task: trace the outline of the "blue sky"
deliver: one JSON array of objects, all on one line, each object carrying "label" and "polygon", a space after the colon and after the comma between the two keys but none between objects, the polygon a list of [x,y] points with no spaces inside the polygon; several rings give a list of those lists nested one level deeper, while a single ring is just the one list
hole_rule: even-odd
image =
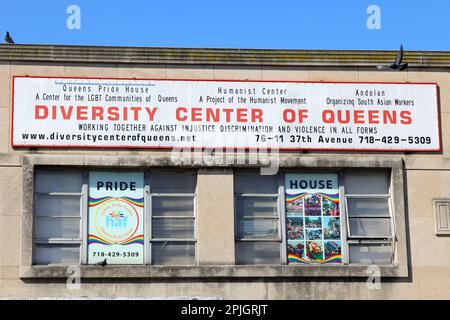
[{"label": "blue sky", "polygon": [[[0,33],[10,31],[16,43],[134,46],[199,47],[216,48],[318,49],[377,49],[396,50],[402,42],[406,50],[450,50],[450,0],[370,0],[302,0],[256,1],[234,0],[221,1],[215,0],[206,1],[168,0],[164,1],[138,0],[116,1],[84,0],[4,0],[1,5],[0,18]],[[381,10],[381,29],[369,30],[365,24],[369,16],[366,12],[368,5],[377,4]],[[78,5],[81,11],[81,29],[69,30],[65,24],[70,15],[66,13],[68,5]]]}]

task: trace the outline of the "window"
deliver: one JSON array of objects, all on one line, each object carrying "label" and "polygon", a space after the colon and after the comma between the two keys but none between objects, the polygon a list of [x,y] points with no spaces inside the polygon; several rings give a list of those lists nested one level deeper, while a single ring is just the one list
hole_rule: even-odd
[{"label": "window", "polygon": [[[142,174],[127,172],[122,173],[95,171],[37,169],[35,175],[34,210],[34,234],[33,263],[39,265],[56,265],[85,264],[92,253],[98,259],[108,258],[108,245],[90,234],[89,224],[97,228],[88,218],[90,211],[92,217],[99,212],[103,212],[92,204],[106,202],[105,198],[89,198],[95,180],[89,177],[108,177],[110,185],[106,185],[110,191],[111,199],[118,196],[117,190],[125,188],[127,184],[111,182],[116,176],[141,176],[141,196],[144,193],[144,220],[144,244],[144,257],[139,263],[162,265],[192,265],[196,263],[196,233],[195,229],[196,173],[192,171],[174,172],[151,171],[145,174],[144,188],[146,192],[142,192]],[[117,228],[119,224],[129,226],[135,222],[126,219],[128,205],[123,203],[120,206],[126,210],[105,215],[108,226]],[[96,250],[88,250],[95,242]],[[126,198],[132,201],[139,201],[139,199]],[[135,252],[125,253],[133,256]],[[135,239],[136,243],[143,240]],[[116,257],[118,252],[112,252]]]},{"label": "window", "polygon": [[196,176],[192,173],[157,173],[150,176],[151,214],[151,263],[161,265],[192,265],[196,263],[195,258],[196,237],[195,234],[195,210]]},{"label": "window", "polygon": [[279,184],[277,175],[271,176],[264,176],[260,175],[256,172],[243,172],[235,175],[234,181],[235,193],[236,237],[236,264],[280,264],[280,254],[281,238],[279,206]]},{"label": "window", "polygon": [[[394,224],[390,200],[390,174],[389,170],[376,172],[356,171],[332,171],[326,172],[286,172],[276,176],[264,176],[254,172],[236,172],[234,185],[235,195],[236,239],[236,264],[279,264],[285,261],[289,264],[339,264],[388,265],[393,263],[395,239]],[[286,226],[285,230],[281,228],[280,212],[286,215],[283,222]],[[347,226],[341,228],[341,222]],[[284,205],[284,211],[279,210]]]},{"label": "window", "polygon": [[34,247],[34,260],[36,264],[76,264],[80,263],[80,250],[82,242],[81,221],[81,210],[84,199],[82,194],[83,176],[82,172],[78,171],[65,172],[55,171],[38,171],[36,175],[34,206],[35,206],[34,233],[35,240]]},{"label": "window", "polygon": [[[235,242],[235,260],[238,265],[277,265],[289,263],[289,254],[297,263],[371,264],[386,265],[393,264],[395,248],[395,224],[391,201],[391,172],[379,170],[373,172],[349,170],[322,172],[287,172],[272,176],[260,175],[258,171],[243,170],[234,173]],[[127,172],[96,171],[36,169],[35,173],[33,235],[33,264],[41,265],[94,263],[89,260],[91,244],[95,242],[100,251],[108,249],[108,242],[102,243],[88,232],[92,226],[90,210],[106,199],[102,195],[92,197],[93,177],[107,177],[111,180],[140,175],[139,197],[127,199],[140,205],[142,215],[139,219],[143,228],[136,238],[128,237],[129,243],[141,245],[140,259],[130,264],[175,265],[195,265],[197,241],[196,218],[196,201],[197,176],[195,171],[165,171],[159,170]],[[124,219],[124,213],[114,212],[105,216],[106,225],[113,224],[112,219],[118,219],[116,227],[121,227],[122,223],[130,225],[130,219]],[[287,176],[293,177],[294,184],[287,186]],[[115,200],[119,201],[117,193],[111,194],[105,193]],[[295,188],[295,193],[289,198],[287,192]],[[109,186],[115,186],[115,181],[109,181]]]},{"label": "window", "polygon": [[390,205],[390,175],[386,172],[361,172],[359,173],[352,172],[344,174],[345,186],[345,195],[347,214],[348,241],[349,249],[349,263],[362,264],[391,264],[393,260],[394,233]]}]

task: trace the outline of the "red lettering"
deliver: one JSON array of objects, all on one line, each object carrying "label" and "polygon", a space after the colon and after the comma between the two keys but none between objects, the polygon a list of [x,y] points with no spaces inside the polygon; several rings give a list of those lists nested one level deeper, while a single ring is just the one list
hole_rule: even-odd
[{"label": "red lettering", "polygon": [[[283,111],[283,121],[287,123],[292,123],[298,120],[298,123],[303,123],[305,118],[306,120],[308,117],[308,110],[306,109],[298,109],[297,111],[292,109],[286,109],[284,110]],[[298,114],[298,119],[297,116],[297,112]]]},{"label": "red lettering", "polygon": [[212,121],[215,122],[219,122],[220,120],[220,109],[216,108],[216,109],[207,108],[206,111],[206,121],[208,122]]},{"label": "red lettering", "polygon": [[110,107],[107,109],[108,115],[108,120],[112,121],[116,121],[120,119],[119,108],[117,107]]},{"label": "red lettering", "polygon": [[224,107],[223,112],[225,112],[226,116],[226,122],[230,122],[231,120],[231,114],[234,110],[229,108],[225,108]]},{"label": "red lettering", "polygon": [[187,113],[187,109],[183,107],[180,107],[176,109],[176,119],[179,121],[185,121],[187,120],[187,116],[185,115],[181,115],[181,112],[186,113]]},{"label": "red lettering", "polygon": [[97,120],[98,117],[98,120],[103,120],[103,107],[99,106],[93,106],[92,109],[92,120]]},{"label": "red lettering", "polygon": [[337,117],[337,122],[343,124],[348,124],[350,121],[350,112],[349,110],[345,110],[345,119],[344,117],[344,113],[343,115],[342,110],[338,110]]},{"label": "red lettering", "polygon": [[237,111],[237,122],[247,122],[247,109],[242,108],[238,108]]},{"label": "red lettering", "polygon": [[123,120],[128,120],[128,108],[126,107],[124,108],[123,109]]},{"label": "red lettering", "polygon": [[328,109],[322,112],[322,121],[325,123],[335,123],[335,116],[332,110]]},{"label": "red lettering", "polygon": [[410,125],[412,122],[411,112],[409,111],[402,111],[400,112],[401,122],[403,124]]},{"label": "red lettering", "polygon": [[63,105],[62,107],[61,105],[61,109],[62,117],[64,120],[70,120],[71,115],[73,110],[73,106],[69,106],[67,112],[66,110]]},{"label": "red lettering", "polygon": [[202,109],[200,108],[192,108],[191,111],[191,120],[194,121],[202,121],[202,116],[201,118],[202,113]]},{"label": "red lettering", "polygon": [[52,108],[52,117],[50,117],[54,120],[56,119],[57,109],[56,105],[53,105]]},{"label": "red lettering", "polygon": [[146,107],[145,109],[149,117],[149,121],[154,121],[154,117],[156,112],[158,108],[156,107],[152,108]]},{"label": "red lettering", "polygon": [[287,123],[293,123],[295,120],[295,111],[291,109],[287,109],[283,110],[283,121]]},{"label": "red lettering", "polygon": [[307,116],[308,110],[304,109],[300,109],[299,112],[299,123],[303,123],[303,120],[307,118],[308,118],[308,114]]},{"label": "red lettering", "polygon": [[48,116],[48,110],[47,106],[43,105],[36,105],[35,108],[35,119],[46,119]]},{"label": "red lettering", "polygon": [[397,122],[397,113],[394,111],[392,111],[392,115],[389,110],[384,110],[383,113],[383,123],[386,124],[389,122],[391,123],[389,124],[396,124]]},{"label": "red lettering", "polygon": [[364,124],[364,110],[355,110],[354,113],[354,123],[357,124]]},{"label": "red lettering", "polygon": [[379,115],[378,110],[369,110],[368,113],[368,119],[370,124],[379,124]]},{"label": "red lettering", "polygon": [[252,122],[257,122],[262,123],[263,121],[262,117],[263,115],[263,110],[261,109],[252,109]]},{"label": "red lettering", "polygon": [[88,106],[78,106],[77,109],[77,120],[88,120],[87,113]]},{"label": "red lettering", "polygon": [[133,119],[136,121],[140,120],[139,119],[139,112],[141,109],[141,107],[130,107],[130,110],[134,111],[133,112]]}]

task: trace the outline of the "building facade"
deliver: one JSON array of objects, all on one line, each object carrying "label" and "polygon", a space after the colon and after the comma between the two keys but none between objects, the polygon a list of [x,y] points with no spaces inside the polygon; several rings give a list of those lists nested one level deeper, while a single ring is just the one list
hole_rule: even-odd
[{"label": "building facade", "polygon": [[450,299],[450,163],[449,159],[450,55],[446,52],[407,52],[408,71],[380,71],[376,65],[387,65],[395,56],[395,52],[254,50],[2,45],[0,49],[0,286],[0,297],[193,297],[237,299]]}]

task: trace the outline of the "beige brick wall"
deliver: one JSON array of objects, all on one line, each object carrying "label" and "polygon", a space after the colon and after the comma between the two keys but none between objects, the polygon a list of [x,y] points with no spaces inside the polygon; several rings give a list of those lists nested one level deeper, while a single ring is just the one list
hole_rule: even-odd
[{"label": "beige brick wall", "polygon": [[198,251],[197,253],[199,264],[212,265],[234,265],[234,213],[233,204],[234,200],[233,187],[233,176],[231,170],[200,170],[197,177],[198,193],[197,225]]}]

